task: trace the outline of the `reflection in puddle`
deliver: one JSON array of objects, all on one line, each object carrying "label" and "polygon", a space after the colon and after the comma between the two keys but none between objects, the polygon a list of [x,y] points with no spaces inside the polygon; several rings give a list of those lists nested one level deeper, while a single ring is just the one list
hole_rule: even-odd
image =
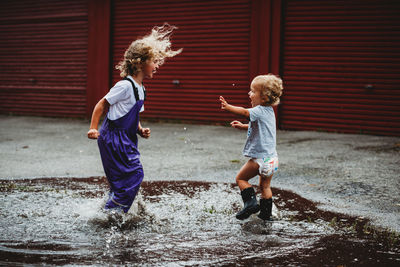
[{"label": "reflection in puddle", "polygon": [[168,181],[144,182],[140,193],[128,215],[103,211],[107,187],[105,178],[94,177],[86,179],[39,179],[8,181],[0,179],[0,227],[0,264],[33,263],[64,264],[96,264],[100,265],[139,264],[159,265],[163,264],[186,265],[272,265],[276,266],[297,265],[315,265],[378,264],[395,265],[400,263],[399,235],[376,230],[368,226],[367,221],[317,209],[315,204],[291,192],[275,189],[275,202],[279,209],[278,218],[272,222],[263,222],[254,215],[245,221],[237,221],[234,215],[240,208],[240,195],[237,188],[230,184]]}]

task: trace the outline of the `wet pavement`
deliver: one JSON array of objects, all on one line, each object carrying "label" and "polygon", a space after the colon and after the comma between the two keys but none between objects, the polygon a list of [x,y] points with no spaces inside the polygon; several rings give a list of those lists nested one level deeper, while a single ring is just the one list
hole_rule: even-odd
[{"label": "wet pavement", "polygon": [[84,179],[65,178],[51,179],[2,180],[0,184],[0,199],[5,205],[1,206],[0,255],[0,264],[14,266],[20,264],[92,265],[183,266],[325,266],[395,266],[400,264],[400,236],[393,233],[381,232],[371,228],[366,220],[318,209],[314,203],[288,191],[275,189],[274,222],[264,222],[254,215],[247,220],[237,221],[234,216],[240,207],[235,185],[226,183],[216,183],[185,181],[152,181],[143,183],[141,194],[128,214],[106,213],[102,209],[107,193],[107,185],[105,177],[93,177]]},{"label": "wet pavement", "polygon": [[[142,189],[144,213],[136,213],[126,218],[114,218],[99,211],[106,191],[102,180],[103,172],[96,142],[85,138],[89,122],[80,120],[0,116],[0,174],[2,206],[0,216],[2,228],[0,250],[0,258],[19,259],[23,263],[37,263],[66,264],[70,261],[77,264],[117,264],[135,262],[157,266],[162,262],[180,265],[289,265],[339,265],[344,263],[350,265],[377,264],[386,259],[388,266],[398,262],[398,234],[400,230],[400,138],[315,132],[278,131],[278,151],[280,158],[280,170],[272,181],[276,203],[281,217],[271,225],[261,225],[254,219],[239,223],[232,215],[240,206],[238,188],[230,186],[238,170],[246,160],[241,153],[247,133],[227,127],[219,126],[146,122],[142,125],[152,128],[152,137],[139,143],[147,186]],[[173,185],[168,192],[161,190],[169,185]]]}]

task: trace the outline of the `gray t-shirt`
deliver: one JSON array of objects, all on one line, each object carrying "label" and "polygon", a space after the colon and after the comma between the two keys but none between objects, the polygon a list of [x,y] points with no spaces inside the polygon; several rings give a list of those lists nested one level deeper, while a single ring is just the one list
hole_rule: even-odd
[{"label": "gray t-shirt", "polygon": [[243,154],[244,156],[254,158],[277,157],[276,146],[276,123],[274,111],[271,106],[265,106],[259,105],[249,109],[250,119],[246,143],[244,147]]}]

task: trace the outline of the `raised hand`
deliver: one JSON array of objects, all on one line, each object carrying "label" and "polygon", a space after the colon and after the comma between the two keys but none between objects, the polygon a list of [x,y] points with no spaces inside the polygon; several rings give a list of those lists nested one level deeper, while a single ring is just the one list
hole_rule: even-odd
[{"label": "raised hand", "polygon": [[225,101],[224,97],[220,96],[219,99],[221,103],[221,109],[225,109],[228,104],[226,100]]}]

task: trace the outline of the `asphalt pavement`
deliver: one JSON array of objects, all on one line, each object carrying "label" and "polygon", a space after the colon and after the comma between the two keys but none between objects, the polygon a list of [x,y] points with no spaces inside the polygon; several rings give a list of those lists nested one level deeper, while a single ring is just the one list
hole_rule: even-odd
[{"label": "asphalt pavement", "polygon": [[[308,199],[319,202],[322,208],[351,215],[370,218],[375,225],[400,232],[400,137],[390,137],[303,131],[277,131],[277,146],[280,162],[279,172],[273,177],[272,187],[290,190]],[[81,177],[104,176],[96,141],[86,138],[89,124],[87,120],[11,116],[0,115],[0,179],[18,179],[51,177]],[[151,139],[139,139],[139,147],[146,180],[189,180],[231,183],[235,181],[236,174],[247,159],[241,154],[247,133],[225,126],[145,122],[141,125],[152,128]],[[257,185],[257,179],[253,178],[252,183]]]}]

